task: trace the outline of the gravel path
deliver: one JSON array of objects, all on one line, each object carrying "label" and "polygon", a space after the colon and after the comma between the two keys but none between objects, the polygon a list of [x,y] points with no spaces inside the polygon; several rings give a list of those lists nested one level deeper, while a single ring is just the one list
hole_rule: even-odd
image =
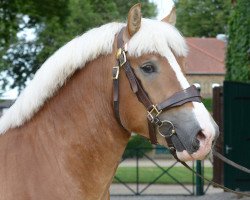
[{"label": "gravel path", "polygon": [[[186,190],[181,187],[177,185],[153,185],[142,193],[144,194],[140,196],[132,196],[132,192],[130,191],[120,184],[112,184],[110,189],[111,199],[112,200],[239,200],[237,199],[244,200],[250,200],[250,197],[244,197],[240,198],[240,197],[234,194],[225,192],[221,189],[210,186],[208,190],[205,195],[201,196],[191,196]],[[135,185],[131,184],[128,185],[131,187],[135,192],[136,190]],[[190,185],[186,185],[187,189],[191,190],[192,192],[192,186]],[[145,185],[141,184],[139,190],[140,191],[147,185]],[[155,196],[153,195],[158,194],[162,195],[163,196]],[[117,196],[121,194],[125,196]],[[165,195],[164,197],[163,195],[164,193]]]}]

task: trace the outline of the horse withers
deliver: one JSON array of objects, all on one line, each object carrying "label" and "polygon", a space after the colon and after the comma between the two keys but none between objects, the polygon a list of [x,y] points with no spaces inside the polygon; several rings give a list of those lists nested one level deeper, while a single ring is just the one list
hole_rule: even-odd
[{"label": "horse withers", "polygon": [[[163,133],[167,133],[169,128],[165,123],[171,124],[175,133],[171,141],[176,150],[178,159],[184,161],[189,160],[204,159],[210,151],[214,140],[218,134],[218,128],[208,112],[200,101],[189,100],[184,103],[165,109],[158,109],[161,102],[166,102],[179,94],[183,97],[188,93],[190,86],[183,73],[184,58],[187,54],[187,47],[184,39],[174,26],[175,20],[175,9],[161,21],[146,19],[141,19],[141,7],[138,3],[129,11],[127,24],[117,23],[110,23],[91,30],[81,36],[74,39],[61,48],[45,62],[37,72],[34,78],[12,106],[3,116],[0,120],[0,179],[0,200],[53,199],[90,199],[97,200],[109,199],[109,188],[123,152],[130,137],[130,132],[135,132],[149,138],[148,116],[151,116],[152,122],[159,121],[153,125],[158,143],[168,146]],[[113,101],[113,81],[112,75],[114,65],[119,71],[119,94],[119,103],[116,107],[119,111],[119,121],[115,115]],[[125,64],[129,62],[131,76],[124,72],[126,68],[122,66],[117,56],[117,45],[119,32],[122,39],[122,54],[126,60]],[[139,88],[145,92],[144,96],[150,100],[154,109],[151,113],[142,103],[142,99],[135,94]]]}]

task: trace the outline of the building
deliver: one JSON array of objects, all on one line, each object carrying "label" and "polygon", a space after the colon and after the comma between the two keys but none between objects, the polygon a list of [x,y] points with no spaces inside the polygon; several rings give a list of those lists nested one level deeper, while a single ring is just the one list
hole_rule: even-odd
[{"label": "building", "polygon": [[196,83],[200,85],[201,89],[201,93],[203,97],[208,98],[212,98],[212,87],[216,84],[222,85],[224,80],[225,74],[225,62],[224,64],[225,57],[225,53],[226,45],[224,41],[213,38],[186,38],[187,43],[189,48],[189,52],[188,56],[186,60],[185,70],[188,81],[192,84]]}]

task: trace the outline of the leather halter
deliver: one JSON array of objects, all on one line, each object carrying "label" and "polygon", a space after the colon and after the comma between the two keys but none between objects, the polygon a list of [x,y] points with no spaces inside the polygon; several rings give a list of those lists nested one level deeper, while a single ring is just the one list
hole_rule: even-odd
[{"label": "leather halter", "polygon": [[[201,102],[201,97],[199,92],[195,86],[191,86],[184,90],[178,92],[174,94],[169,98],[164,101],[157,104],[153,104],[149,98],[146,92],[143,88],[135,74],[126,56],[127,50],[127,44],[124,44],[123,37],[124,28],[118,33],[117,44],[117,66],[113,67],[112,73],[113,77],[113,96],[115,116],[118,121],[125,130],[127,130],[122,124],[120,119],[119,108],[119,79],[120,69],[123,68],[129,81],[132,90],[136,95],[139,101],[144,105],[147,110],[148,115],[147,116],[149,126],[149,130],[150,140],[152,144],[157,144],[157,140],[155,132],[155,127],[157,127],[161,135],[164,136],[168,144],[171,153],[177,161],[201,178],[207,181],[215,186],[222,188],[226,191],[231,192],[236,194],[250,197],[250,194],[232,190],[213,181],[209,180],[200,174],[195,171],[184,162],[177,157],[176,150],[173,143],[171,138],[173,134],[177,134],[174,125],[169,121],[161,121],[159,117],[163,110],[167,110],[174,107],[180,106],[188,102],[196,101],[197,102]],[[230,161],[220,154],[216,153],[215,155],[224,161],[233,166],[247,173],[249,173],[250,170],[235,163]],[[159,129],[164,123],[170,125],[171,131],[170,133],[161,133]]]},{"label": "leather halter", "polygon": [[172,153],[177,160],[179,160],[176,155],[176,151],[171,139],[171,136],[176,133],[174,125],[169,121],[166,120],[162,121],[159,117],[163,110],[167,110],[174,107],[180,106],[188,102],[196,101],[197,102],[201,102],[201,97],[199,92],[195,86],[191,86],[184,90],[178,92],[174,94],[169,98],[164,101],[157,104],[152,103],[148,95],[141,85],[140,80],[136,76],[126,56],[127,52],[127,44],[124,44],[123,37],[123,33],[125,28],[122,28],[118,35],[117,40],[117,66],[113,67],[112,73],[113,75],[113,85],[114,109],[116,118],[121,125],[126,129],[121,122],[119,111],[119,78],[120,70],[124,69],[125,72],[130,84],[132,90],[136,95],[138,99],[145,107],[147,111],[148,115],[147,115],[149,131],[150,140],[152,144],[157,144],[157,140],[155,130],[155,128],[158,128],[165,124],[171,125],[171,133],[159,133],[164,136]]}]

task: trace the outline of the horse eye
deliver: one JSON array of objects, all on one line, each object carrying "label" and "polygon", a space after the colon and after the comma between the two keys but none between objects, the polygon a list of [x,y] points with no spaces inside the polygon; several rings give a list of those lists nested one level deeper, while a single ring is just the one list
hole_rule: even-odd
[{"label": "horse eye", "polygon": [[154,66],[150,64],[147,64],[140,67],[141,68],[143,72],[148,74],[152,73],[156,71]]}]

